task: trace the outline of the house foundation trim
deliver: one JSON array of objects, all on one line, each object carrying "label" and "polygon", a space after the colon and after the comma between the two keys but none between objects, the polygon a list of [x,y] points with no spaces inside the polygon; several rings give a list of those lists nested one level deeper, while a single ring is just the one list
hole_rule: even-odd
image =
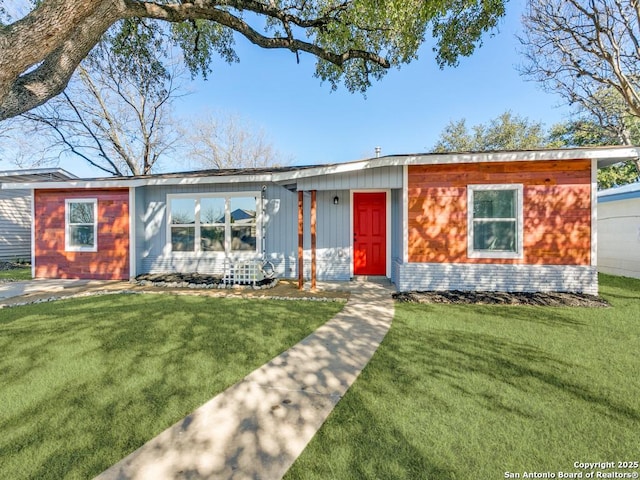
[{"label": "house foundation trim", "polygon": [[473,291],[539,292],[571,292],[598,295],[597,269],[593,266],[555,265],[466,264],[426,263],[407,263],[395,262],[394,269],[396,273],[396,286],[399,291],[446,291],[450,290]]}]

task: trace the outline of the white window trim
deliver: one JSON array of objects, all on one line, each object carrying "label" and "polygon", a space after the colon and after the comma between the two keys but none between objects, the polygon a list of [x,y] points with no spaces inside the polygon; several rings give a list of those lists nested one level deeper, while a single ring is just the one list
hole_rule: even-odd
[{"label": "white window trim", "polygon": [[[230,257],[255,256],[262,253],[262,235],[263,207],[261,200],[262,195],[260,191],[240,191],[238,192],[193,193],[167,194],[166,203],[167,207],[166,228],[167,226],[166,239],[167,250],[172,254],[170,255],[185,257],[193,256]],[[200,228],[195,228],[194,247],[194,251],[173,251],[172,247],[171,226],[183,226],[183,224],[172,224],[171,200],[180,198],[195,199],[196,201],[195,221],[193,226],[203,226],[200,222],[200,200],[204,198],[233,198],[235,197],[256,197],[256,250],[249,251],[245,250],[232,251],[230,243],[231,235],[231,225],[229,221],[230,211],[230,202],[225,202],[225,234],[224,251],[204,251],[200,249]],[[206,226],[215,224],[204,224]]]},{"label": "white window trim", "polygon": [[[65,201],[65,251],[74,252],[98,252],[98,202],[97,198],[67,198]],[[92,247],[74,246],[70,244],[70,223],[69,221],[70,209],[69,205],[72,203],[93,203],[93,215],[94,220],[93,224],[94,234],[94,244]]]},{"label": "white window trim", "polygon": [[[467,237],[468,241],[467,254],[468,258],[510,259],[523,259],[523,184],[482,184],[480,185],[467,185]],[[485,191],[487,190],[516,190],[516,229],[517,239],[515,252],[478,250],[474,250],[474,230],[473,226],[474,218],[473,214],[474,194],[475,191]]]}]

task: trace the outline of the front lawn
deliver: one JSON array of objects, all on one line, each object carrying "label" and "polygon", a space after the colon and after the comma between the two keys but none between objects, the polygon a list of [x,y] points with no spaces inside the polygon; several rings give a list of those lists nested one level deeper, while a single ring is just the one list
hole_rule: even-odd
[{"label": "front lawn", "polygon": [[[640,461],[640,281],[601,275],[601,293],[612,305],[612,309],[396,304],[396,314],[391,330],[365,370],[285,477],[285,479],[508,479],[507,473],[541,472],[575,472],[574,462]],[[615,469],[606,471],[634,472],[640,469]]]},{"label": "front lawn", "polygon": [[8,269],[4,269],[0,268],[0,281],[19,281],[30,280],[32,279],[31,272],[31,266],[27,265],[26,266],[14,267]]},{"label": "front lawn", "polygon": [[344,304],[295,301],[268,301],[162,295],[111,295],[62,301],[0,310],[0,479],[86,479],[98,474],[213,397],[309,334],[340,310]]}]

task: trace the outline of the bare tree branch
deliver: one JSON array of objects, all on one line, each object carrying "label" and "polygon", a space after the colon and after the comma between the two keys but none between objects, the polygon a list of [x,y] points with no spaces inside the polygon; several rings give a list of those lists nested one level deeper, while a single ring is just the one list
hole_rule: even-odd
[{"label": "bare tree branch", "polygon": [[[523,18],[525,33],[520,38],[526,63],[521,70],[525,76],[542,84],[545,89],[563,96],[569,104],[576,104],[599,120],[604,128],[617,130],[622,140],[629,142],[629,136],[623,133],[624,125],[614,126],[611,121],[624,122],[624,115],[640,118],[640,9],[637,1],[609,0],[529,0],[528,10]],[[612,91],[623,100],[622,110],[612,117]]]},{"label": "bare tree branch", "polygon": [[[47,128],[40,133],[51,136],[50,150],[69,153],[78,157],[106,173],[113,175],[137,175],[150,173],[156,165],[171,149],[178,137],[177,128],[166,111],[171,102],[180,95],[179,84],[174,82],[173,75],[169,75],[163,88],[149,89],[128,78],[126,72],[114,67],[115,62],[108,48],[102,46],[103,51],[89,58],[86,65],[81,65],[70,86],[64,93],[46,105],[26,113],[22,117]],[[172,74],[180,75],[177,70]]]},{"label": "bare tree branch", "polygon": [[287,162],[268,139],[264,130],[256,126],[236,115],[220,112],[209,112],[201,116],[185,121],[182,130],[187,146],[187,155],[191,160],[196,168],[213,169],[239,168],[243,167],[252,168],[281,165]]}]

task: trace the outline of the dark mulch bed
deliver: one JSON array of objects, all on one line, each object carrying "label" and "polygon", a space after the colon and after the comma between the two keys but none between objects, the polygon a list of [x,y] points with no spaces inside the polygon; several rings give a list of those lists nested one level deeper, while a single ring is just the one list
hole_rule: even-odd
[{"label": "dark mulch bed", "polygon": [[[141,282],[151,282],[155,284],[178,284],[187,283],[187,284],[204,286],[209,285],[219,285],[223,284],[223,277],[219,275],[213,275],[194,273],[165,273],[161,274],[144,274],[136,276],[136,281]],[[255,286],[263,286],[270,285],[275,281],[272,279],[265,279],[260,281],[255,282]]]},{"label": "dark mulch bed", "polygon": [[0,261],[0,271],[5,271],[25,268],[29,266],[28,264],[22,263],[12,262],[8,262]]},{"label": "dark mulch bed", "polygon": [[401,302],[440,304],[470,304],[493,305],[524,305],[560,307],[564,306],[577,307],[609,307],[608,303],[600,297],[591,295],[572,293],[540,293],[476,292],[454,291],[443,292],[425,291],[423,292],[401,292],[393,295],[395,300]]},{"label": "dark mulch bed", "polygon": [[222,283],[222,276],[210,275],[194,273],[184,274],[186,273],[171,273],[167,274],[143,274],[136,277],[136,281],[147,281],[155,283],[180,283],[184,282],[202,285],[217,285]]}]

